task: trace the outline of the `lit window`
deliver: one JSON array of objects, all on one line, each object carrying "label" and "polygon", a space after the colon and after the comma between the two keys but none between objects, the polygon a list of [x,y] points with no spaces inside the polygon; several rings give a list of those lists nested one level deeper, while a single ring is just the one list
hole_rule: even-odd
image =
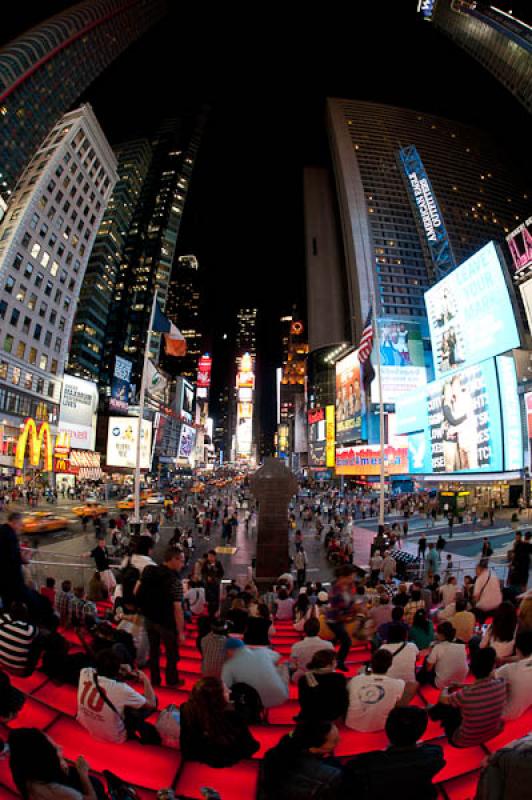
[{"label": "lit window", "polygon": [[41,249],[41,245],[37,243],[34,243],[31,249],[31,255],[33,258],[37,258]]}]

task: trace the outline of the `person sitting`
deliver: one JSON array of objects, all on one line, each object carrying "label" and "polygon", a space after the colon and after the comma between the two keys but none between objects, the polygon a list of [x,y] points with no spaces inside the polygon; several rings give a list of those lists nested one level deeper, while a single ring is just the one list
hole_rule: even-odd
[{"label": "person sitting", "polygon": [[244,683],[256,690],[264,708],[268,708],[280,705],[288,698],[288,686],[275,666],[280,658],[279,654],[267,648],[250,649],[239,639],[229,637],[226,641],[226,661],[222,669],[222,680],[230,688],[237,683]]},{"label": "person sitting", "polygon": [[89,775],[89,765],[83,756],[78,757],[75,766],[69,767],[63,758],[57,745],[43,732],[34,728],[22,728],[12,731],[9,736],[10,767],[13,780],[23,800],[104,800],[107,796],[101,783]]},{"label": "person sitting", "polygon": [[69,580],[64,580],[61,585],[61,590],[57,594],[55,607],[58,614],[59,615],[60,625],[65,628],[70,627],[71,623],[72,608],[72,604],[74,597],[72,590],[72,582]]},{"label": "person sitting", "polygon": [[[89,667],[81,670],[78,691],[78,700],[77,721],[95,738],[114,743],[123,743],[128,738],[140,739],[142,743],[151,744],[160,743],[160,738],[154,727],[144,720],[157,708],[157,699],[147,675],[143,671],[135,672],[127,665],[123,665],[118,655],[112,649],[101,651],[96,659],[96,668]],[[141,681],[145,694],[140,694],[125,683],[127,679]]]},{"label": "person sitting", "polygon": [[472,593],[476,617],[482,621],[489,614],[495,611],[503,601],[499,577],[488,568],[488,564],[485,560],[481,560],[476,568],[476,578]]},{"label": "person sitting", "polygon": [[[427,658],[424,666],[429,676],[429,682],[441,689],[464,682],[468,673],[468,666],[466,645],[462,642],[456,640],[456,632],[450,622],[439,623],[437,630],[436,643],[431,650]],[[422,675],[418,675],[419,680]]]},{"label": "person sitting", "polygon": [[449,616],[448,620],[455,629],[455,633],[456,639],[468,644],[473,634],[476,622],[475,615],[467,609],[467,603],[462,595],[457,595],[455,603],[454,613]]},{"label": "person sitting", "polygon": [[406,583],[400,583],[398,592],[392,598],[392,605],[397,606],[401,606],[401,608],[404,608],[410,599],[408,595],[408,588]]},{"label": "person sitting", "polygon": [[440,604],[442,608],[444,608],[455,601],[458,589],[456,577],[452,576],[447,578],[447,582],[441,587],[440,592]]},{"label": "person sitting", "polygon": [[482,768],[474,800],[530,800],[530,783],[532,764],[532,734],[528,734],[495,751],[482,762]]},{"label": "person sitting", "polygon": [[505,601],[494,611],[493,620],[485,632],[480,642],[479,648],[492,647],[495,651],[499,662],[513,655],[517,625],[517,617],[515,607],[509,601]]},{"label": "person sitting", "polygon": [[516,660],[511,663],[506,663],[495,671],[496,676],[504,679],[507,687],[507,695],[502,719],[509,720],[516,719],[524,713],[532,703],[532,630],[518,632],[515,642]]},{"label": "person sitting", "polygon": [[375,630],[378,630],[380,626],[392,621],[392,613],[393,609],[391,604],[390,599],[383,586],[382,585],[377,587],[377,595],[375,603],[369,611],[368,616],[369,620],[373,623]]},{"label": "person sitting", "polygon": [[407,683],[415,681],[415,670],[416,662],[419,650],[415,642],[407,642],[407,633],[401,625],[391,625],[388,631],[388,635],[387,642],[381,645],[381,649],[387,650],[392,653],[393,662],[387,673],[388,678],[397,678],[401,679]]},{"label": "person sitting", "polygon": [[226,619],[231,625],[231,632],[235,634],[243,634],[247,624],[248,618],[248,613],[244,601],[239,598],[235,598],[232,603],[231,608],[226,615]]},{"label": "person sitting", "polygon": [[311,720],[299,722],[293,732],[282,737],[278,744],[266,752],[260,763],[257,796],[257,800],[332,800],[341,796],[344,773],[341,764],[331,757],[339,739],[338,729],[332,722]]},{"label": "person sitting", "polygon": [[445,765],[442,747],[437,744],[417,743],[426,730],[428,722],[427,712],[423,709],[415,707],[394,707],[390,712],[386,721],[385,730],[391,745],[384,751],[380,750],[363,753],[349,760],[346,765],[346,780],[345,797],[355,797],[359,800],[387,800],[391,797],[404,798],[408,797],[432,800],[437,797],[437,791],[432,782],[433,778]]},{"label": "person sitting", "polygon": [[416,611],[420,609],[425,609],[425,602],[419,589],[412,589],[410,599],[404,609],[404,620],[408,625],[412,625]]},{"label": "person sitting", "polygon": [[315,613],[315,608],[311,603],[309,597],[305,588],[302,588],[296,601],[293,608],[294,618],[294,629],[299,632],[303,631],[306,620]]},{"label": "person sitting", "polygon": [[391,678],[386,674],[392,665],[393,660],[392,653],[388,650],[381,649],[374,653],[371,662],[371,667],[361,674],[352,678],[348,685],[349,704],[345,722],[346,726],[355,730],[365,732],[370,732],[383,730],[387,716],[391,709],[397,705],[407,705],[413,697],[416,691],[416,683],[407,683],[403,680]]},{"label": "person sitting", "polygon": [[292,620],[293,616],[293,609],[295,602],[293,598],[289,596],[288,591],[284,588],[280,588],[277,594],[277,598],[275,602],[276,609],[275,614],[275,618],[278,620]]},{"label": "person sitting", "polygon": [[211,622],[206,618],[200,618],[202,621],[202,625],[206,625],[209,629],[207,633],[200,638],[199,645],[199,649],[202,655],[201,669],[203,677],[212,677],[221,678],[222,670],[225,661],[226,645],[229,628],[227,624],[222,620],[214,618]]},{"label": "person sitting", "polygon": [[329,720],[334,721],[345,716],[348,705],[347,683],[344,675],[335,671],[336,667],[336,654],[332,648],[316,651],[307,666],[306,672],[298,679],[298,693],[301,710],[297,719]]},{"label": "person sitting", "polygon": [[409,627],[404,620],[404,608],[400,606],[396,606],[392,608],[392,618],[391,622],[380,625],[377,632],[377,642],[380,643],[388,641],[389,631],[398,625],[405,631],[405,636],[407,636],[409,632]]},{"label": "person sitting", "polygon": [[502,716],[505,702],[506,690],[504,678],[493,676],[496,658],[495,649],[488,647],[474,653],[471,662],[471,671],[475,679],[473,684],[463,685],[456,690],[443,689],[438,703],[428,711],[431,719],[440,721],[449,741],[453,746],[461,748],[480,745],[497,735],[503,727]]},{"label": "person sitting", "polygon": [[427,614],[425,608],[420,608],[415,613],[412,626],[409,632],[409,639],[417,646],[420,651],[428,648],[434,640],[434,629],[432,621],[427,618]]},{"label": "person sitting", "polygon": [[42,596],[46,597],[53,609],[56,605],[56,592],[55,588],[56,582],[55,578],[51,577],[47,577],[45,581],[45,586],[41,588],[40,592]]},{"label": "person sitting", "polygon": [[[0,670],[0,720],[4,725],[16,718],[23,707],[26,699],[25,695],[20,691],[12,686],[8,675],[4,672]],[[8,750],[4,742],[0,739],[0,758],[2,758],[7,754]]]},{"label": "person sitting", "polygon": [[305,623],[304,630],[305,638],[295,643],[291,648],[290,659],[292,665],[295,669],[292,679],[296,683],[306,670],[315,653],[322,650],[334,650],[333,643],[323,639],[319,636],[320,628],[320,623],[318,619],[314,618],[310,618]]},{"label": "person sitting", "polygon": [[188,606],[189,610],[193,616],[199,616],[203,614],[206,605],[205,590],[203,586],[199,583],[191,581],[190,587],[184,596],[184,601]]},{"label": "person sitting", "polygon": [[83,586],[74,587],[74,595],[71,606],[71,623],[75,628],[82,627],[92,628],[98,621],[98,614],[96,605],[87,599],[85,590]]},{"label": "person sitting", "polygon": [[42,648],[43,641],[36,626],[30,623],[27,605],[15,601],[11,606],[8,613],[3,613],[0,617],[0,665],[14,674],[25,676],[30,675],[36,667]]},{"label": "person sitting", "polygon": [[180,707],[180,732],[181,752],[184,760],[201,762],[213,767],[226,767],[234,765],[243,759],[250,758],[261,746],[252,736],[246,723],[231,708],[228,690],[219,678],[207,677],[199,680],[194,686],[187,701]]},{"label": "person sitting", "polygon": [[246,645],[263,646],[269,646],[270,642],[270,636],[272,632],[272,622],[268,606],[264,603],[259,603],[256,607],[256,614],[250,613],[247,618],[243,640]]}]

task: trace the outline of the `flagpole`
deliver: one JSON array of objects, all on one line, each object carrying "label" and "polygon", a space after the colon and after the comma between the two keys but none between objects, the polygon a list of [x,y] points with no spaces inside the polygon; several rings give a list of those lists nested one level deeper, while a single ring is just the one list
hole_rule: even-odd
[{"label": "flagpole", "polygon": [[379,504],[379,525],[384,525],[385,497],[385,446],[384,442],[385,436],[384,413],[384,408],[382,386],[381,355],[380,343],[374,295],[372,295],[372,302],[374,337],[374,341],[376,345],[378,381],[379,403],[379,431],[380,453],[380,481]]},{"label": "flagpole", "polygon": [[140,394],[140,401],[138,423],[136,447],[135,473],[134,490],[134,523],[140,524],[141,520],[140,515],[140,481],[141,473],[140,464],[142,423],[144,415],[145,401],[145,395],[147,379],[147,368],[150,352],[152,331],[154,320],[157,298],[157,290],[155,290],[148,327],[144,355]]}]

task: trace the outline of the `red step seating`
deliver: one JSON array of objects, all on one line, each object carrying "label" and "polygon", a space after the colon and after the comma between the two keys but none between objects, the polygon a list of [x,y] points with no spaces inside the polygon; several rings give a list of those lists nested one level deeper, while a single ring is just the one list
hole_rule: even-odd
[{"label": "red step seating", "polygon": [[176,794],[182,794],[188,797],[201,799],[200,788],[207,786],[217,790],[223,800],[252,800],[256,794],[256,786],[259,766],[257,762],[242,762],[228,769],[215,769],[196,762],[185,763],[177,781]]}]

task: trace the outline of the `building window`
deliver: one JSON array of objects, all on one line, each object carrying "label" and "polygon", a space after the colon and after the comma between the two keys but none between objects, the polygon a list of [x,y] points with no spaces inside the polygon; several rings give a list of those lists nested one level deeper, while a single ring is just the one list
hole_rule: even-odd
[{"label": "building window", "polygon": [[46,235],[48,231],[48,225],[45,223],[44,222],[40,229],[39,234],[41,238],[45,238]]},{"label": "building window", "polygon": [[5,284],[5,291],[10,294],[12,293],[15,282],[14,278],[12,276],[8,276],[8,277]]},{"label": "building window", "polygon": [[35,365],[37,361],[37,350],[35,347],[31,347],[29,352],[29,356],[28,360],[31,365]]},{"label": "building window", "polygon": [[61,300],[62,295],[62,291],[60,289],[56,289],[54,300],[55,303],[59,303]]},{"label": "building window", "polygon": [[39,254],[41,249],[41,245],[37,243],[34,243],[31,249],[31,256],[36,259],[37,258]]},{"label": "building window", "polygon": [[46,268],[50,260],[50,255],[47,251],[43,251],[43,254],[41,258],[41,265]]},{"label": "building window", "polygon": [[1,301],[0,302],[0,319],[4,319],[8,306],[7,302],[3,300]]},{"label": "building window", "polygon": [[17,345],[16,353],[16,357],[23,361],[24,358],[26,346],[26,345],[23,341],[19,341]]},{"label": "building window", "polygon": [[57,241],[57,235],[54,233],[53,232],[49,239],[48,244],[49,246],[53,248],[55,245]]},{"label": "building window", "polygon": [[39,224],[40,216],[36,213],[34,213],[29,224],[31,229],[34,230],[36,229],[38,222]]},{"label": "building window", "polygon": [[42,325],[36,322],[33,335],[34,340],[39,341],[41,337],[42,329]]},{"label": "building window", "polygon": [[8,368],[8,364],[6,361],[0,360],[0,379],[4,379],[4,381],[7,377]]},{"label": "building window", "polygon": [[19,367],[14,367],[13,370],[12,377],[12,381],[13,385],[19,385],[20,381],[20,377],[21,371]]},{"label": "building window", "polygon": [[[51,398],[55,397],[54,396],[55,388],[53,383],[51,381],[48,386],[48,396]],[[52,374],[56,374],[53,371],[52,369]],[[52,360],[52,364],[54,363]]]},{"label": "building window", "polygon": [[52,334],[50,331],[46,331],[45,337],[44,340],[44,344],[47,348],[48,347],[51,345],[52,338]]},{"label": "building window", "polygon": [[50,324],[55,325],[55,324],[57,317],[57,312],[54,310],[52,310],[50,314],[50,319],[49,317]]},{"label": "building window", "polygon": [[17,253],[13,261],[13,262],[12,266],[14,270],[19,271],[20,268],[23,261],[23,257],[21,253]]},{"label": "building window", "polygon": [[12,350],[14,339],[12,335],[8,334],[6,334],[4,339],[4,343],[3,347],[4,351],[10,353]]},{"label": "building window", "polygon": [[62,344],[62,339],[59,337],[57,337],[55,341],[54,350],[56,353],[60,353]]},{"label": "building window", "polygon": [[16,308],[12,310],[12,312],[10,322],[10,323],[13,327],[17,327],[19,318],[20,318],[20,311]]},{"label": "building window", "polygon": [[32,389],[33,381],[32,373],[26,371],[25,375],[24,384],[24,388],[30,390]]},{"label": "building window", "polygon": [[44,274],[39,272],[36,276],[35,279],[35,284],[36,288],[40,288],[43,282],[44,278]]},{"label": "building window", "polygon": [[64,317],[60,317],[60,319],[58,327],[60,331],[64,331],[65,329],[66,320]]},{"label": "building window", "polygon": [[23,322],[23,328],[22,326],[23,333],[29,333],[30,328],[31,324],[31,318],[26,316],[25,315]]},{"label": "building window", "polygon": [[67,271],[63,269],[60,273],[60,283],[63,284],[65,283],[68,275]]},{"label": "building window", "polygon": [[45,292],[44,292],[46,296],[51,296],[52,291],[53,287],[53,283],[51,281],[47,281],[46,287],[45,288]]},{"label": "building window", "polygon": [[24,272],[24,277],[26,278],[30,278],[33,273],[33,265],[29,262],[27,262]]},{"label": "building window", "polygon": [[53,206],[51,206],[48,212],[47,217],[49,220],[53,220],[55,216],[56,212],[56,208]]},{"label": "building window", "polygon": [[43,354],[41,356],[39,360],[39,368],[44,371],[46,371],[48,362],[48,356]]},{"label": "building window", "polygon": [[58,364],[57,360],[53,359],[51,361],[51,366],[50,370],[53,375],[56,375],[57,373]]},{"label": "building window", "polygon": [[44,379],[42,378],[37,378],[36,383],[36,392],[42,395],[44,392]]},{"label": "building window", "polygon": [[39,316],[43,318],[45,317],[48,309],[48,307],[47,303],[43,302],[42,301],[39,307]]},{"label": "building window", "polygon": [[33,293],[32,293],[28,302],[28,308],[32,311],[34,311],[36,307],[37,299],[37,295]]},{"label": "building window", "polygon": [[53,261],[52,265],[50,269],[50,272],[52,276],[56,276],[57,273],[59,268],[59,264],[57,261]]},{"label": "building window", "polygon": [[27,232],[26,232],[23,237],[21,243],[23,247],[27,249],[31,241],[31,235]]}]

